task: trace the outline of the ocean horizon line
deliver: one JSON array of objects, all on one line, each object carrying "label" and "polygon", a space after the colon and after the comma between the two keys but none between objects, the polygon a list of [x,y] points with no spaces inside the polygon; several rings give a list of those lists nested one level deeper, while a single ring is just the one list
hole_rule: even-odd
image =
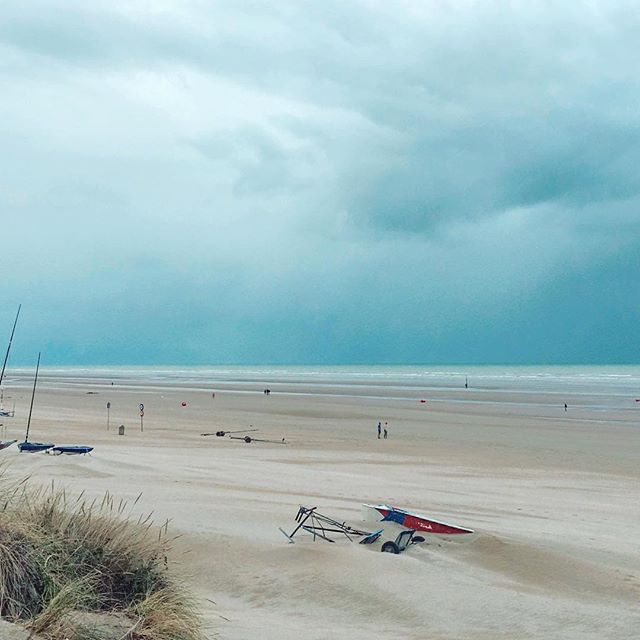
[{"label": "ocean horizon line", "polygon": [[[178,368],[257,367],[319,367],[323,368],[334,367],[355,367],[359,368],[372,367],[430,367],[434,368],[451,367],[549,367],[629,367],[640,366],[640,362],[544,362],[539,362],[373,362],[369,363],[357,362],[333,362],[329,363],[319,362],[214,362],[210,363],[170,362],[155,363],[141,362],[42,362],[41,368],[53,367],[61,368]],[[15,368],[29,368],[33,363],[21,360],[8,366]]]}]

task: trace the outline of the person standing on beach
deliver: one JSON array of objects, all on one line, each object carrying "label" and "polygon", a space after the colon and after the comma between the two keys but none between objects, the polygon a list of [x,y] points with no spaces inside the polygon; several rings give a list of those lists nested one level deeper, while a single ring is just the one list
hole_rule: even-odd
[{"label": "person standing on beach", "polygon": [[564,405],[564,409],[566,413],[568,408],[568,407],[566,402]]},{"label": "person standing on beach", "polygon": [[388,425],[386,421],[385,423],[384,432],[384,439],[387,439],[388,435],[387,429]]},{"label": "person standing on beach", "polygon": [[377,436],[379,440],[381,437],[381,422],[378,422],[377,431]]}]

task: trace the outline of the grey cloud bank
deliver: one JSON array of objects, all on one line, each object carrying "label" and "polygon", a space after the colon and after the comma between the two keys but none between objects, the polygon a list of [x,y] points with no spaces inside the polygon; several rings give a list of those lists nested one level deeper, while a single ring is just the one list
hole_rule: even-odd
[{"label": "grey cloud bank", "polygon": [[25,304],[14,360],[25,363],[42,347],[49,363],[384,362],[640,362],[640,99],[640,17],[633,2],[360,2],[217,2],[3,3],[0,11],[0,215],[2,224],[0,325],[8,333],[17,302]]}]

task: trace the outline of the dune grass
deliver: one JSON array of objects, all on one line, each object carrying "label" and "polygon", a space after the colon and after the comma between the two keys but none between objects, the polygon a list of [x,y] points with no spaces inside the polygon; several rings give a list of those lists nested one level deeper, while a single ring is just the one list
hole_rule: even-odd
[{"label": "dune grass", "polygon": [[171,544],[166,524],[158,529],[150,517],[134,520],[129,515],[135,504],[115,500],[109,493],[100,501],[90,501],[81,496],[72,500],[62,489],[33,487],[28,481],[11,482],[0,467],[0,616],[10,621],[26,624],[37,636],[51,640],[88,640],[104,636],[93,635],[84,623],[78,622],[78,612],[96,612],[117,615],[119,620],[131,620],[131,626],[123,636],[130,640],[200,640],[198,617],[192,601],[168,570],[167,555]]}]

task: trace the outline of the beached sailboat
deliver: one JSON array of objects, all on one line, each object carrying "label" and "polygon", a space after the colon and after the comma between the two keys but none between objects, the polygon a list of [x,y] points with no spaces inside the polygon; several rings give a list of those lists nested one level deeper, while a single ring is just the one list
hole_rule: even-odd
[{"label": "beached sailboat", "polygon": [[41,355],[39,351],[36,370],[29,413],[26,433],[25,437],[25,441],[18,444],[19,452],[24,452],[31,453],[45,451],[54,447],[53,443],[28,442],[28,440],[32,413],[37,382],[40,360]]},{"label": "beached sailboat", "polygon": [[9,447],[13,444],[17,442],[17,440],[13,439],[15,440],[0,440],[0,451]]},{"label": "beached sailboat", "polygon": [[365,504],[363,507],[363,513],[365,520],[374,521],[384,523],[394,523],[404,528],[431,534],[443,536],[470,534],[476,533],[471,529],[455,525],[434,519],[426,516],[388,505],[373,505]]}]

